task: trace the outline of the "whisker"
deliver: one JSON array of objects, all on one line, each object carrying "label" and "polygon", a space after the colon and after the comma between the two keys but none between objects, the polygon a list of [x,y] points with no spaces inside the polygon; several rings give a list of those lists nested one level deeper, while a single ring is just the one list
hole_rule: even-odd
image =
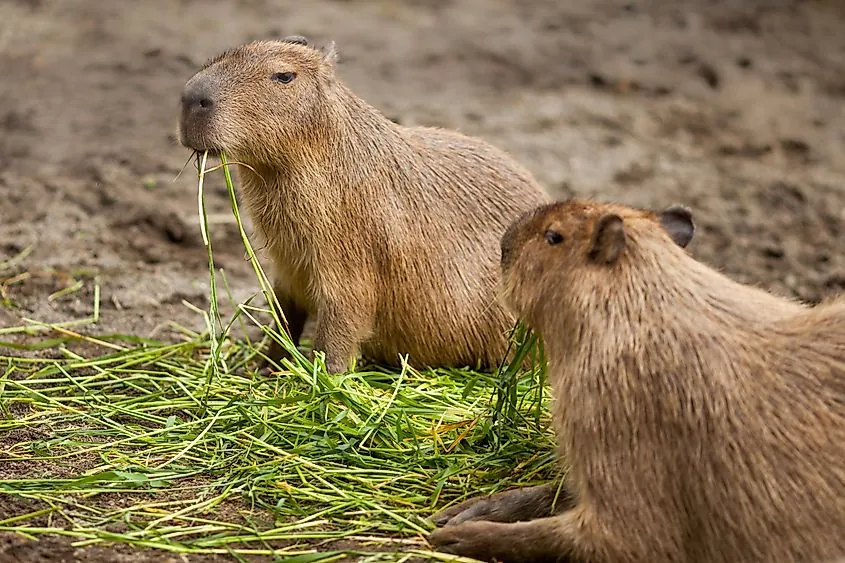
[{"label": "whisker", "polygon": [[187,167],[192,158],[198,158],[198,151],[193,151],[189,156],[175,177],[170,181],[175,183]]}]

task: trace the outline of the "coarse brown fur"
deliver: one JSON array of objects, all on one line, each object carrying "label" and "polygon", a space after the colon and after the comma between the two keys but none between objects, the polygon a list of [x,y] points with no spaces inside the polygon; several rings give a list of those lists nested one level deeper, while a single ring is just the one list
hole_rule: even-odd
[{"label": "coarse brown fur", "polygon": [[516,313],[543,336],[554,400],[553,417],[561,448],[570,465],[564,502],[553,512],[547,491],[529,489],[522,499],[517,490],[481,500],[480,510],[470,501],[435,517],[443,526],[431,535],[432,544],[443,550],[487,560],[517,561],[754,563],[830,561],[845,555],[845,298],[810,307],[734,281],[693,259],[683,248],[695,230],[689,211],[674,206],[659,214],[612,204],[573,200],[542,206],[518,219],[502,238],[502,265],[506,299]]},{"label": "coarse brown fur", "polygon": [[[494,366],[503,359],[513,318],[496,297],[498,278],[498,241],[508,224],[524,211],[549,200],[530,173],[502,151],[482,141],[443,129],[396,125],[349,90],[336,76],[334,45],[321,50],[310,47],[302,37],[284,41],[259,41],[240,46],[216,57],[187,82],[182,96],[181,144],[196,150],[225,151],[240,167],[244,201],[267,244],[274,265],[275,289],[296,344],[309,315],[316,316],[314,349],[324,351],[329,371],[343,371],[359,352],[373,361],[395,366],[406,353],[413,366]],[[281,350],[275,346],[270,356],[279,358]]]}]

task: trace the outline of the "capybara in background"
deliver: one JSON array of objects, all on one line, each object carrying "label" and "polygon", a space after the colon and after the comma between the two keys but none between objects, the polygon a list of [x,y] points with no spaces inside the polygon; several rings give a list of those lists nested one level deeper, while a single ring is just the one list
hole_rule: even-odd
[{"label": "capybara in background", "polygon": [[[412,366],[494,366],[504,358],[513,317],[497,300],[499,238],[509,224],[522,213],[550,199],[531,174],[506,153],[478,139],[438,128],[406,127],[393,122],[351,92],[337,76],[334,44],[316,50],[300,35],[281,40],[252,42],[230,50],[211,60],[188,81],[181,96],[180,138],[183,145],[197,151],[225,152],[238,166],[244,201],[266,243],[274,268],[274,288],[294,343],[298,343],[308,316],[316,318],[314,349],[324,351],[329,372],[345,371],[358,352],[380,364],[397,365],[405,354]],[[273,361],[281,357],[282,348],[274,343],[268,355]]]}]

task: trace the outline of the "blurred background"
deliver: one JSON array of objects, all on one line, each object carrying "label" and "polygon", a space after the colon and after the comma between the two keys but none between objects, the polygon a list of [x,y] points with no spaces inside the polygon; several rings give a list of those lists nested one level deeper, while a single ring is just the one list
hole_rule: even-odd
[{"label": "blurred background", "polygon": [[[689,249],[698,257],[740,279],[813,301],[845,288],[845,5],[833,0],[714,1],[530,0],[321,0],[295,1],[269,0],[0,0],[0,326],[19,324],[22,316],[55,322],[91,314],[94,276],[103,286],[100,330],[149,335],[171,319],[196,327],[203,319],[182,304],[182,299],[207,307],[207,265],[197,217],[195,172],[192,164],[174,181],[190,154],[174,141],[177,107],[181,86],[204,61],[228,47],[253,39],[302,33],[318,44],[335,39],[341,56],[339,75],[361,96],[399,123],[446,126],[477,135],[513,153],[555,196],[591,196],[651,207],[680,203],[692,206],[700,231]],[[208,179],[214,250],[239,299],[257,290],[231,218],[221,174]]]}]

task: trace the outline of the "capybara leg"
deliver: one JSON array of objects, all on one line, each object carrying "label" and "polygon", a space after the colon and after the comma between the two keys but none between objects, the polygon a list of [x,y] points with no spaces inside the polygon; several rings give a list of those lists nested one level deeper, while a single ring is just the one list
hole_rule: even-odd
[{"label": "capybara leg", "polygon": [[507,490],[491,495],[472,498],[436,513],[431,519],[437,526],[451,526],[470,521],[483,520],[509,523],[551,516],[572,508],[574,504],[574,498],[565,487],[565,482],[562,487],[557,483]]},{"label": "capybara leg", "polygon": [[429,542],[439,551],[490,562],[517,563],[575,562],[586,563],[584,559],[577,557],[576,549],[573,510],[560,515],[532,520],[527,522],[505,523],[485,521],[472,521],[437,529],[429,537]]},{"label": "capybara leg", "polygon": [[365,313],[356,314],[352,313],[345,315],[335,308],[326,307],[319,312],[315,334],[313,350],[324,352],[326,368],[329,373],[343,373],[349,369],[351,360],[358,354],[360,343],[370,334],[371,320],[370,316]]},{"label": "capybara leg", "polygon": [[[308,316],[307,311],[296,303],[293,299],[285,295],[279,289],[274,289],[278,301],[282,311],[280,318],[283,314],[287,324],[288,333],[294,345],[298,345]],[[279,343],[272,338],[265,354],[268,357],[261,362],[261,369],[269,368],[271,364],[277,364],[281,359],[290,357],[288,351]],[[280,333],[285,332],[284,326],[276,324],[276,331]]]}]

